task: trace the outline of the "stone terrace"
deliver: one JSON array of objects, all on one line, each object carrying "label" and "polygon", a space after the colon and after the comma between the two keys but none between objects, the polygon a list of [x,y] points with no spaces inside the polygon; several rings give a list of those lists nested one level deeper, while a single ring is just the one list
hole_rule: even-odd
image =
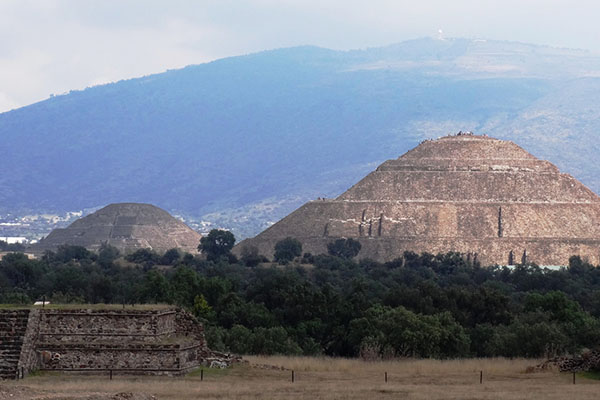
[{"label": "stone terrace", "polygon": [[0,371],[2,378],[14,378],[37,369],[58,371],[89,372],[113,371],[117,373],[157,374],[180,375],[214,359],[205,341],[203,327],[188,313],[180,309],[147,310],[33,309],[29,310],[10,310],[0,311]]}]

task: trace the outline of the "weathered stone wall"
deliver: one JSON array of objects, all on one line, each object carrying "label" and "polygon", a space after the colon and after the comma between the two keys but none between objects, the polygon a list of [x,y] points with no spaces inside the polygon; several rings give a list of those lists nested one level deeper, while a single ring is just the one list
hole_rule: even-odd
[{"label": "weathered stone wall", "polygon": [[399,201],[465,201],[486,202],[490,201],[503,202],[550,203],[554,202],[585,203],[598,202],[594,193],[567,174],[514,172],[508,171],[485,172],[473,171],[419,171],[375,171],[354,186],[352,190],[341,195],[338,200]]},{"label": "weathered stone wall", "polygon": [[180,344],[167,344],[163,345],[153,344],[133,344],[125,343],[120,345],[114,344],[102,344],[66,343],[58,347],[40,344],[37,351],[40,355],[40,368],[44,369],[68,371],[121,370],[134,370],[152,372],[178,373],[181,369],[179,360]]},{"label": "weathered stone wall", "polygon": [[181,347],[178,355],[179,367],[183,373],[204,364],[204,360],[206,360],[208,356],[209,352],[208,353],[206,347],[199,344],[183,347]]},{"label": "weathered stone wall", "polygon": [[193,364],[197,365],[210,357],[212,352],[208,348],[204,333],[204,329],[203,325],[198,323],[193,316],[184,310],[180,310],[176,315],[176,335],[182,339],[194,344],[181,350],[183,352],[180,356],[182,364],[182,368],[188,369],[192,367]]},{"label": "weathered stone wall", "polygon": [[45,310],[41,313],[39,333],[40,341],[45,343],[50,342],[71,342],[75,340],[89,342],[99,342],[106,343],[111,342],[136,341],[156,342],[176,333],[175,322],[176,311],[172,310],[164,311],[104,311],[82,310]]},{"label": "weathered stone wall", "polygon": [[559,173],[558,168],[548,161],[533,159],[507,159],[499,160],[470,158],[472,159],[431,158],[418,159],[412,158],[400,158],[393,160],[389,160],[385,162],[376,169],[378,171],[443,171],[462,172],[466,171],[481,172],[534,172]]},{"label": "weathered stone wall", "polygon": [[43,369],[67,371],[89,371],[110,370],[143,373],[172,374],[182,374],[202,364],[202,360],[211,352],[207,348],[202,326],[187,312],[179,310],[142,311],[120,310],[40,310],[39,334],[36,346],[38,367]]},{"label": "weathered stone wall", "polygon": [[389,237],[409,238],[416,237],[438,238],[451,237],[463,238],[494,239],[498,237],[498,220],[501,212],[502,237],[519,238],[564,238],[595,239],[600,237],[600,204],[581,204],[577,208],[567,203],[544,204],[538,203],[505,203],[437,202],[424,201],[402,202],[355,202],[331,200],[309,202],[282,221],[286,223],[275,225],[261,234],[262,238],[292,236],[300,230],[303,237]]},{"label": "weathered stone wall", "polygon": [[220,357],[209,350],[206,343],[203,326],[189,313],[181,309],[155,310],[94,310],[23,309],[19,310],[0,310],[0,378],[14,378],[26,375],[34,369],[88,372],[108,371],[149,374],[183,374],[201,365],[217,362],[220,367],[229,365],[234,359],[230,356]]},{"label": "weathered stone wall", "polygon": [[187,338],[204,346],[206,346],[206,342],[204,334],[204,329],[203,325],[198,323],[194,317],[191,314],[184,310],[179,310],[175,315],[174,323],[175,321],[175,332],[178,337],[183,337]]}]

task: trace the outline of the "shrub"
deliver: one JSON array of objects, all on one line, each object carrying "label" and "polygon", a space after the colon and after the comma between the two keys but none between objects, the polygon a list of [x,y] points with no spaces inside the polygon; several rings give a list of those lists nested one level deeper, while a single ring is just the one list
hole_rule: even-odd
[{"label": "shrub", "polygon": [[286,264],[302,254],[302,244],[295,238],[288,237],[281,240],[276,243],[274,256],[275,260],[280,264]]},{"label": "shrub", "polygon": [[330,255],[339,257],[349,259],[356,257],[359,253],[362,247],[359,241],[355,240],[351,238],[346,239],[342,238],[343,239],[338,239],[334,242],[328,243],[327,248]]}]

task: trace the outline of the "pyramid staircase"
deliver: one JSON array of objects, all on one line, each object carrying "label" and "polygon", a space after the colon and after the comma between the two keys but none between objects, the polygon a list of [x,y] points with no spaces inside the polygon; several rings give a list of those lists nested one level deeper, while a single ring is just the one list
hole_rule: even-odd
[{"label": "pyramid staircase", "polygon": [[0,379],[16,379],[18,376],[18,366],[29,316],[29,310],[0,310]]}]

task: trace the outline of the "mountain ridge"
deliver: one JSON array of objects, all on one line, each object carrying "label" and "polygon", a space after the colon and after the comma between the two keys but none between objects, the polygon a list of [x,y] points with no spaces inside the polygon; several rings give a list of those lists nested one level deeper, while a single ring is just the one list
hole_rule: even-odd
[{"label": "mountain ridge", "polygon": [[[423,140],[466,129],[523,144],[536,156],[555,162],[561,170],[572,173],[595,191],[600,189],[594,157],[594,133],[600,124],[599,111],[593,108],[600,96],[595,89],[599,84],[600,56],[586,52],[493,41],[419,39],[379,48],[345,51],[303,46],[237,56],[77,91],[0,114],[0,135],[3,139],[0,168],[11,173],[0,175],[0,203],[5,211],[28,210],[71,211],[125,201],[150,203],[200,221],[207,215],[221,215],[212,222],[246,237],[261,231],[265,222],[278,220],[309,198],[337,196],[374,164],[400,155]],[[260,208],[267,201],[274,206],[252,228],[237,220],[236,210]],[[501,69],[508,59],[518,68]],[[377,68],[363,66],[378,61]]]}]

